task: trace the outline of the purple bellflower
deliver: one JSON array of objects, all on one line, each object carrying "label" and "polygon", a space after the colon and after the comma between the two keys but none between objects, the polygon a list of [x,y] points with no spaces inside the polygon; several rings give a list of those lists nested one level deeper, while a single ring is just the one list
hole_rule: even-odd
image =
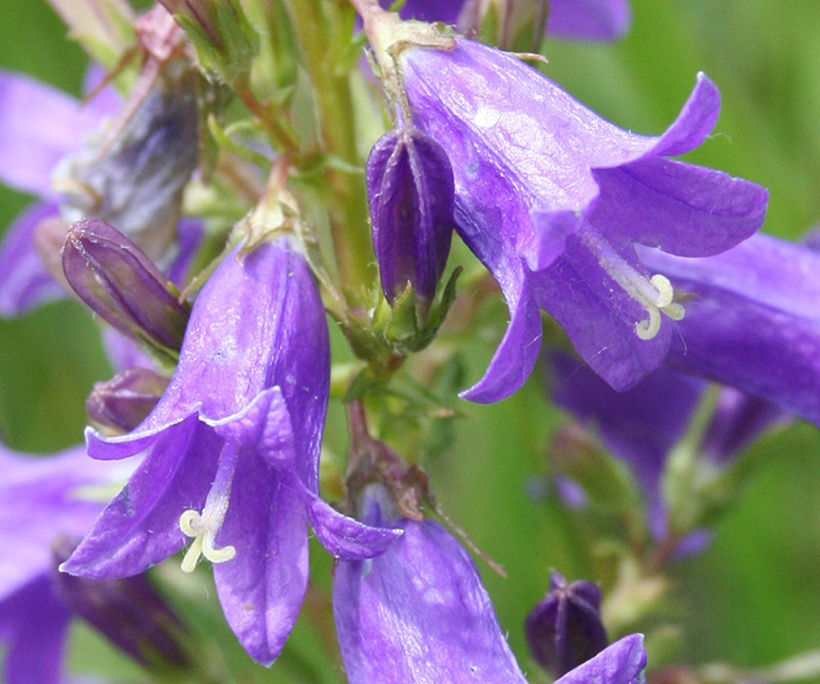
[{"label": "purple bellflower", "polygon": [[454,169],[456,193],[455,218],[457,231],[499,283],[510,311],[510,323],[484,377],[461,396],[474,401],[494,402],[516,391],[528,377],[537,357],[541,335],[539,308],[546,310],[563,326],[580,355],[617,390],[627,389],[664,360],[674,329],[663,317],[678,321],[685,314],[667,277],[650,272],[635,253],[635,245],[648,245],[679,256],[710,256],[727,250],[753,234],[763,222],[768,196],[762,187],[720,172],[669,159],[697,147],[715,126],[719,107],[719,91],[705,76],[699,74],[696,86],[676,121],[660,137],[644,137],[620,129],[598,117],[536,71],[509,54],[460,38],[452,50],[412,48],[401,53],[402,70],[414,124],[444,147]]},{"label": "purple bellflower", "polygon": [[79,536],[87,532],[103,505],[90,496],[93,488],[103,487],[129,476],[129,470],[120,464],[96,462],[88,458],[84,447],[76,447],[50,457],[34,458],[15,453],[0,447],[0,465],[3,475],[0,485],[0,534],[5,550],[0,560],[0,640],[6,649],[3,681],[9,684],[34,684],[63,681],[60,675],[65,637],[71,614],[60,597],[53,582],[52,543],[62,535]]},{"label": "purple bellflower", "polygon": [[712,259],[682,258],[647,249],[640,250],[641,259],[651,268],[660,270],[668,275],[677,291],[689,293],[686,318],[678,323],[668,361],[677,368],[732,386],[756,396],[776,403],[788,411],[820,425],[820,285],[816,274],[820,273],[820,253],[809,247],[761,234]]},{"label": "purple bellflower", "polygon": [[243,256],[238,246],[221,262],[195,301],[174,376],[156,407],[136,429],[124,436],[108,437],[88,428],[89,454],[96,459],[117,459],[148,451],[144,461],[62,568],[68,572],[93,578],[115,578],[136,574],[178,552],[190,540],[181,567],[192,572],[201,555],[213,563],[217,592],[228,622],[249,654],[260,663],[269,664],[278,656],[293,625],[306,590],[308,571],[308,518],[321,541],[336,557],[361,558],[381,552],[398,533],[391,530],[376,530],[341,515],[318,497],[318,459],[329,389],[329,347],[324,309],[307,263],[288,235],[281,235]]},{"label": "purple bellflower", "polygon": [[[580,40],[607,41],[617,39],[628,31],[631,21],[631,11],[627,0],[549,0],[549,11],[546,29],[548,35],[560,38]],[[404,19],[416,19],[429,22],[438,21],[461,26],[459,19],[470,11],[470,5],[474,5],[481,0],[408,0],[399,12]],[[382,2],[385,7],[390,6],[390,2]]]},{"label": "purple bellflower", "polygon": [[[364,684],[372,682],[415,682],[419,684],[466,683],[525,684],[526,680],[506,642],[472,558],[449,532],[432,520],[416,521],[398,517],[392,500],[382,485],[370,484],[359,499],[363,520],[373,525],[394,526],[404,532],[379,558],[338,564],[333,594],[335,623],[349,684]],[[638,684],[646,661],[641,635],[633,635],[618,642],[558,680],[562,684],[583,684],[592,680],[604,684]]]},{"label": "purple bellflower", "polygon": [[[655,539],[661,539],[667,534],[667,518],[661,491],[661,478],[667,458],[675,444],[683,437],[707,386],[703,381],[664,366],[648,375],[635,387],[624,392],[616,392],[574,355],[557,352],[549,355],[549,390],[554,401],[572,414],[584,425],[596,430],[604,445],[629,465],[640,483],[648,504],[649,525]],[[772,403],[750,396],[733,388],[723,387],[720,391],[712,418],[697,449],[701,457],[718,467],[728,465],[736,455],[767,428],[785,416],[782,410]],[[703,535],[694,535],[679,546],[679,551],[695,551],[705,540]]]},{"label": "purple bellflower", "polygon": [[382,287],[386,298],[392,304],[405,290],[408,285],[412,285],[418,309],[424,316],[433,300],[438,282],[444,270],[449,252],[453,227],[453,173],[446,155],[437,143],[418,131],[401,129],[384,134],[374,145],[367,162],[367,181],[374,248],[379,264]]},{"label": "purple bellflower", "polygon": [[79,150],[84,144],[83,134],[100,128],[104,121],[115,114],[121,101],[107,88],[86,103],[80,103],[64,93],[24,76],[0,71],[0,99],[3,103],[0,113],[0,181],[18,190],[33,194],[40,199],[18,216],[7,230],[0,249],[0,315],[10,317],[24,313],[42,303],[64,296],[64,292],[47,271],[34,246],[34,231],[44,220],[60,218],[60,195],[51,186],[52,171],[61,159]]}]

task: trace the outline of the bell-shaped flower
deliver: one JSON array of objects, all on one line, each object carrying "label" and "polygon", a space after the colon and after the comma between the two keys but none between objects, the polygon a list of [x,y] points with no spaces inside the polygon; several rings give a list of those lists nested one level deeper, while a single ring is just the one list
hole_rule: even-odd
[{"label": "bell-shaped flower", "polygon": [[[587,428],[595,431],[605,446],[616,456],[628,464],[639,482],[648,506],[649,527],[655,539],[663,539],[668,531],[667,511],[662,490],[662,479],[668,458],[674,447],[684,437],[708,386],[704,381],[664,366],[647,375],[635,388],[617,393],[573,354],[555,352],[548,355],[548,387],[551,398]],[[728,387],[721,387],[710,420],[697,446],[698,455],[716,472],[727,466],[760,434],[775,423],[787,417],[777,405]],[[694,551],[701,547],[706,537],[697,533],[678,545],[678,552]]]},{"label": "bell-shaped flower", "polygon": [[0,480],[0,537],[4,550],[0,562],[0,641],[5,647],[3,679],[8,684],[26,684],[30,682],[60,682],[65,639],[71,612],[60,597],[53,581],[52,544],[62,535],[78,536],[87,532],[103,505],[91,496],[92,491],[124,479],[130,472],[120,464],[96,462],[88,458],[84,447],[76,447],[52,456],[34,457],[13,452],[0,446],[0,467],[4,476]]},{"label": "bell-shaped flower", "polygon": [[[577,40],[607,41],[617,39],[628,31],[631,21],[631,11],[627,0],[549,0],[546,33],[552,37]],[[465,23],[465,19],[479,13],[482,5],[495,4],[494,11],[511,13],[518,6],[532,6],[538,3],[528,0],[477,0],[408,0],[402,7],[400,13],[403,18],[433,22],[438,21],[458,25],[459,29],[467,31],[476,27]],[[382,6],[389,7],[391,2],[382,2]]]},{"label": "bell-shaped flower", "polygon": [[399,129],[383,135],[372,148],[367,163],[367,181],[374,250],[379,264],[381,283],[386,298],[392,304],[406,289],[408,285],[412,286],[417,310],[424,316],[433,300],[438,282],[444,270],[449,252],[453,227],[453,173],[446,155],[437,143],[417,130]]},{"label": "bell-shaped flower", "polygon": [[89,454],[94,458],[117,459],[147,451],[145,459],[116,498],[109,505],[63,568],[65,572],[101,579],[134,575],[172,555],[191,542],[181,564],[186,571],[192,571],[201,555],[213,563],[216,587],[227,620],[250,655],[263,664],[276,659],[292,627],[306,591],[308,572],[308,518],[321,541],[338,557],[359,558],[379,553],[398,534],[391,530],[375,530],[337,513],[318,497],[318,460],[329,389],[329,346],[324,309],[305,258],[288,235],[280,235],[244,255],[239,245],[222,261],[195,300],[176,371],[157,406],[132,433],[111,438],[88,429]]},{"label": "bell-shaped flower", "polygon": [[764,188],[724,173],[669,159],[697,147],[715,126],[720,94],[703,74],[678,118],[660,137],[646,137],[627,132],[601,119],[535,70],[514,57],[478,43],[458,38],[451,50],[413,47],[402,52],[400,60],[414,125],[441,144],[450,159],[456,182],[455,222],[458,233],[498,281],[510,311],[509,327],[483,379],[462,395],[474,401],[489,402],[503,398],[518,389],[527,378],[537,358],[541,334],[540,309],[544,309],[560,322],[583,358],[616,389],[627,389],[665,359],[675,327],[663,318],[678,320],[685,314],[666,276],[644,267],[633,246],[647,245],[678,256],[712,256],[733,247],[754,233],[763,221],[768,198]]},{"label": "bell-shaped flower", "polygon": [[784,409],[820,425],[820,317],[820,253],[810,247],[759,234],[717,257],[707,259],[674,257],[656,250],[640,249],[641,259],[651,268],[666,273],[676,290],[687,294],[687,317],[677,324],[668,362],[679,369],[717,381],[779,405]]},{"label": "bell-shaped flower", "polygon": [[[450,533],[433,520],[416,521],[399,517],[386,489],[380,484],[370,484],[362,494],[359,505],[362,519],[369,524],[398,528],[404,532],[381,556],[368,560],[339,563],[336,569],[333,594],[335,624],[349,684],[368,684],[372,682],[415,682],[419,684],[487,684],[523,684],[527,683],[507,643],[471,556]],[[580,684],[593,681],[603,684],[638,684],[642,679],[646,659],[640,634],[619,641],[557,681],[563,684]]]}]

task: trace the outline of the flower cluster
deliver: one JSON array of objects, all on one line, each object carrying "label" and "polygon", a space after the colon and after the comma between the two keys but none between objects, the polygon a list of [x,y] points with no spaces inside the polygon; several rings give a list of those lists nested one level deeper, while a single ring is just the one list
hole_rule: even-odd
[{"label": "flower cluster", "polygon": [[[92,68],[84,103],[17,75],[0,72],[0,179],[40,198],[8,228],[0,249],[0,315],[11,318],[69,293],[92,310],[106,334],[115,377],[96,383],[87,401],[86,445],[36,460],[1,450],[0,521],[9,554],[0,559],[0,626],[8,683],[60,681],[62,644],[70,617],[81,617],[160,679],[220,680],[195,657],[197,638],[154,591],[143,574],[180,554],[155,576],[173,588],[211,571],[224,621],[252,660],[269,667],[280,657],[305,602],[311,615],[334,619],[341,660],[349,683],[524,684],[527,680],[513,650],[519,639],[560,684],[641,684],[647,660],[637,618],[658,607],[668,586],[660,575],[668,559],[687,549],[732,501],[750,461],[740,455],[753,438],[796,415],[820,425],[819,253],[761,234],[769,193],[756,183],[676,158],[704,144],[716,125],[721,98],[716,85],[701,73],[679,115],[660,136],[641,136],[603,119],[508,49],[538,50],[544,35],[607,42],[625,34],[632,18],[626,0],[509,0],[407,1],[396,15],[373,0],[163,1],[135,20],[126,3],[88,0],[88,13],[55,1],[86,49],[108,69]],[[594,558],[613,548],[614,566],[589,564],[600,584],[552,572],[546,596],[519,619],[521,639],[497,615],[468,548],[503,573],[440,508],[431,484],[447,467],[426,454],[448,442],[463,348],[489,330],[481,303],[497,285],[510,317],[484,376],[460,397],[491,404],[518,392],[542,357],[550,400],[576,422],[554,434],[552,462],[560,486],[609,513]],[[311,582],[310,532],[333,558],[332,594]],[[329,407],[337,400],[347,407],[350,444],[346,465],[339,456],[339,424]],[[367,41],[370,65],[351,59],[352,47]],[[380,86],[382,100],[350,84]]]}]

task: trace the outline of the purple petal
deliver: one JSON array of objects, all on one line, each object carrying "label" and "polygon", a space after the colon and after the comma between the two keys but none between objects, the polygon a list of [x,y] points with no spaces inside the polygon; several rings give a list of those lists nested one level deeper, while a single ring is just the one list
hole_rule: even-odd
[{"label": "purple petal", "polygon": [[[455,25],[460,9],[465,0],[408,0],[403,6],[399,14],[404,19],[413,19],[431,22],[439,21]],[[381,0],[381,5],[386,8],[393,4],[390,0]]]},{"label": "purple petal", "polygon": [[[657,334],[650,340],[641,340],[636,335],[635,324],[647,318],[647,312],[618,285],[600,265],[591,251],[583,246],[577,238],[568,238],[565,253],[550,268],[530,276],[534,299],[559,322],[566,331],[575,348],[588,364],[614,388],[623,390],[633,386],[647,373],[657,368],[667,355],[672,335],[672,326],[662,324]],[[619,255],[632,266],[637,266],[637,260],[631,247]]]},{"label": "purple petal", "polygon": [[306,591],[308,575],[308,542],[305,511],[296,485],[289,476],[282,474],[256,457],[239,459],[233,483],[230,506],[217,539],[218,545],[231,544],[236,548],[236,558],[213,566],[216,586],[225,615],[231,627],[248,653],[263,665],[270,665],[280,653],[296,619]]},{"label": "purple petal", "polygon": [[188,281],[188,272],[204,237],[205,231],[203,222],[199,219],[183,217],[177,227],[176,255],[165,272],[167,276],[180,290]]},{"label": "purple petal", "polygon": [[334,612],[338,636],[349,684],[365,684],[373,682],[416,682],[423,684],[482,682],[525,684],[526,680],[520,671],[497,622],[490,600],[480,581],[474,562],[453,536],[438,524],[430,521],[419,523],[405,520],[402,524],[405,533],[380,556],[370,560],[340,563],[336,570],[334,586]]},{"label": "purple petal", "polygon": [[0,179],[12,187],[44,197],[55,196],[49,185],[53,168],[60,159],[83,145],[83,133],[94,129],[100,124],[101,112],[83,107],[71,97],[51,87],[23,76],[0,70],[0,102],[4,103],[0,111]]},{"label": "purple petal", "polygon": [[[500,400],[511,394],[525,382],[536,362],[541,343],[542,329],[539,310],[531,297],[526,280],[523,287],[513,282],[503,282],[505,299],[510,309],[511,319],[504,337],[498,347],[485,374],[480,381],[467,390],[459,393],[462,398],[481,403],[488,403]],[[522,273],[521,277],[525,279],[529,277]]]},{"label": "purple petal", "polygon": [[63,681],[61,676],[63,655],[68,625],[71,615],[57,596],[48,569],[9,596],[0,601],[0,640],[4,643],[5,657],[3,681],[7,684],[33,684],[56,683]]},{"label": "purple petal", "polygon": [[111,327],[105,327],[102,332],[103,345],[111,365],[117,373],[133,367],[155,368],[155,361],[145,353],[133,340]]},{"label": "purple petal", "polygon": [[631,22],[631,11],[627,0],[550,0],[548,20],[546,30],[549,35],[562,38],[601,41],[609,41],[622,37],[629,29]]},{"label": "purple petal", "polygon": [[820,365],[820,327],[817,304],[820,299],[820,283],[816,276],[820,269],[820,256],[809,249],[764,235],[756,235],[733,249],[710,259],[690,259],[675,257],[652,250],[640,250],[641,260],[650,267],[669,276],[677,291],[695,294],[686,303],[686,317],[675,325],[678,330],[669,360],[680,369],[702,375],[776,403],[816,423],[820,423]]},{"label": "purple petal", "polygon": [[271,465],[280,469],[293,467],[296,457],[293,441],[294,433],[287,407],[279,387],[273,387],[258,394],[254,400],[238,413],[219,420],[202,420],[213,428],[215,433],[228,442],[239,446],[252,445],[257,455]]},{"label": "purple petal", "polygon": [[200,425],[194,416],[180,425],[172,427],[158,437],[151,451],[122,490],[105,509],[70,558],[61,567],[62,571],[97,579],[117,578],[137,574],[177,552],[184,544],[185,538],[179,527],[180,516],[187,509],[202,510],[207,494],[214,479],[222,443],[210,430]]},{"label": "purple petal", "polygon": [[317,537],[327,551],[336,558],[347,561],[360,560],[380,555],[402,534],[401,530],[371,526],[344,515],[315,495],[308,493],[309,500],[308,513],[311,525]]},{"label": "purple petal", "polygon": [[51,566],[50,544],[56,536],[64,534],[79,536],[86,532],[102,508],[101,504],[78,497],[77,491],[84,487],[104,485],[129,474],[116,464],[97,463],[86,456],[84,447],[79,446],[53,456],[43,457],[25,456],[0,448],[0,466],[3,476],[0,486],[0,542],[6,552],[0,556],[0,600],[14,591],[31,578]]},{"label": "purple petal", "polygon": [[93,62],[87,70],[84,78],[83,91],[84,98],[88,98],[93,92],[93,97],[84,101],[83,107],[93,112],[101,121],[106,117],[114,117],[122,107],[124,101],[112,85],[101,86],[108,72],[101,66]]},{"label": "purple petal", "polygon": [[555,684],[588,684],[594,682],[602,684],[638,684],[645,681],[643,671],[646,665],[646,655],[643,645],[643,634],[634,634],[623,638],[601,651],[598,655],[572,670],[557,680]]},{"label": "purple petal", "polygon": [[59,209],[55,203],[36,203],[20,214],[8,229],[0,246],[0,316],[11,317],[21,315],[43,303],[65,297],[66,293],[54,280],[45,268],[41,259],[34,246],[34,231],[43,220],[59,216]]},{"label": "purple petal", "polygon": [[714,170],[659,158],[652,158],[615,169],[602,169],[595,173],[602,194],[587,219],[599,231],[608,235],[619,235],[622,240],[639,243],[681,256],[709,256],[723,252],[751,236],[763,224],[769,194],[759,186]]}]

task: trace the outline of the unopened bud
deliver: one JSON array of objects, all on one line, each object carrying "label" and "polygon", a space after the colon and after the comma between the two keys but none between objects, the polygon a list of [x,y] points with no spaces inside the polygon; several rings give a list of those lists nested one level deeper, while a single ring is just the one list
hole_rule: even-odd
[{"label": "unopened bud", "polygon": [[437,284],[444,270],[449,252],[453,227],[454,185],[452,168],[444,150],[431,138],[416,130],[401,129],[388,132],[375,143],[367,162],[367,182],[374,249],[380,266],[381,282],[385,296],[392,305],[410,284],[413,290],[416,308],[421,318],[425,318],[435,294]]},{"label": "unopened bud", "polygon": [[90,420],[109,434],[123,434],[136,428],[152,410],[162,395],[169,381],[167,377],[146,368],[134,367],[121,372],[108,381],[95,383],[94,387],[86,402],[86,409]]},{"label": "unopened bud", "polygon": [[84,302],[117,330],[139,341],[146,342],[159,352],[175,354],[180,348],[189,316],[189,306],[178,301],[176,289],[139,248],[115,229],[99,220],[89,219],[72,224],[63,247],[62,258],[64,274],[71,287]]},{"label": "unopened bud", "polygon": [[577,581],[569,584],[561,574],[553,572],[550,579],[550,590],[528,615],[525,625],[526,636],[533,658],[557,678],[593,657],[608,645],[608,638],[600,616],[601,591],[597,585],[588,581]]},{"label": "unopened bud", "polygon": [[66,606],[96,629],[116,646],[151,671],[177,671],[187,669],[191,666],[184,642],[188,632],[180,620],[143,575],[119,579],[95,580],[71,575],[58,571],[58,566],[68,558],[76,547],[76,540],[62,537],[52,545],[54,561],[53,577],[58,593]]}]

